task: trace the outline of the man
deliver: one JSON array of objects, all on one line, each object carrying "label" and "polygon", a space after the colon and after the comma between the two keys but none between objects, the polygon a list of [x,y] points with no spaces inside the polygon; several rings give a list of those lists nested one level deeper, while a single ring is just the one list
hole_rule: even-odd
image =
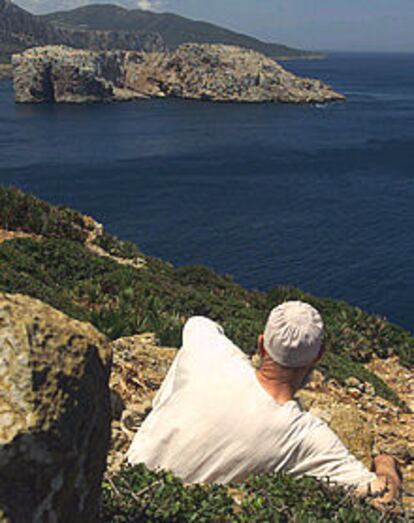
[{"label": "man", "polygon": [[370,471],[350,453],[324,422],[307,412],[303,412],[294,399],[295,393],[304,385],[312,370],[323,354],[323,323],[318,311],[308,304],[300,302],[286,302],[271,311],[263,334],[258,338],[258,348],[262,363],[257,373],[247,356],[226,337],[221,326],[206,318],[193,316],[186,324],[183,331],[183,343],[153,403],[153,409],[136,435],[128,453],[128,459],[131,464],[144,463],[151,469],[168,469],[187,482],[193,483],[242,481],[252,473],[265,473],[282,471],[298,476],[311,476],[341,485],[354,487],[362,494],[371,491],[376,492],[380,502],[388,502],[397,496],[401,483],[395,461],[389,456],[379,456],[374,461],[374,473]]}]

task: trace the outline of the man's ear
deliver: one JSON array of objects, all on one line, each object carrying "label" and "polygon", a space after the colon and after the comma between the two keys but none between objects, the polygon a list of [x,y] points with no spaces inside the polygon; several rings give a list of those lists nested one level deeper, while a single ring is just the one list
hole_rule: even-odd
[{"label": "man's ear", "polygon": [[264,337],[262,333],[258,338],[258,350],[259,356],[263,358],[265,356],[264,341]]}]

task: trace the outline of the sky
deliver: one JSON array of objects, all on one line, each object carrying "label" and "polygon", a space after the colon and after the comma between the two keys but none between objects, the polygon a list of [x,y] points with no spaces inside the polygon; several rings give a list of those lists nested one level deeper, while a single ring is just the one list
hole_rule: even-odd
[{"label": "sky", "polygon": [[370,51],[414,51],[414,0],[168,0],[140,0],[139,3],[162,10],[172,11],[189,17],[212,21],[269,41],[276,41],[301,48],[328,50]]},{"label": "sky", "polygon": [[310,49],[360,51],[414,51],[414,0],[206,0],[171,0],[163,4],[162,8],[195,18],[207,19],[270,41],[277,41],[290,45]]},{"label": "sky", "polygon": [[414,0],[14,0],[20,5],[34,11],[41,11],[43,7],[53,6],[53,10],[77,6],[89,3],[116,3],[130,7],[135,6],[150,10],[174,12],[189,17],[213,22],[267,41],[277,42],[296,47],[314,50],[375,51],[395,51],[414,52]]}]

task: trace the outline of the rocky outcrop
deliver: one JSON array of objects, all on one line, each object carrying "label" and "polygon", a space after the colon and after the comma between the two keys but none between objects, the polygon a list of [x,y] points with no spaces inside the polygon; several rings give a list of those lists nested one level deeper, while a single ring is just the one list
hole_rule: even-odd
[{"label": "rocky outcrop", "polygon": [[219,102],[273,102],[296,103],[320,103],[344,99],[343,96],[318,80],[297,77],[269,58],[259,53],[234,46],[185,44],[173,52],[162,52],[152,53],[125,51],[96,52],[73,49],[61,46],[49,46],[31,49],[13,56],[14,84],[17,102],[75,102],[114,101],[153,97],[173,97],[197,100],[209,100]]},{"label": "rocky outcrop", "polygon": [[115,52],[111,53],[80,51],[63,47],[47,47],[43,48],[35,48],[24,53],[13,57],[14,75],[14,85],[17,102],[91,102],[112,100],[114,96],[114,89],[122,77],[122,66],[124,53]]},{"label": "rocky outcrop", "polygon": [[7,64],[0,64],[0,81],[13,79],[12,78],[12,69],[11,65]]},{"label": "rocky outcrop", "polygon": [[111,350],[104,337],[90,325],[73,320],[39,301],[20,295],[0,294],[0,520],[19,523],[66,522],[93,523],[96,519],[100,485],[105,467],[110,435],[110,399],[108,385],[111,355]]},{"label": "rocky outcrop", "polygon": [[156,346],[155,336],[150,333],[117,339],[113,344],[113,369],[110,382],[113,418],[112,425],[112,444],[108,459],[108,474],[118,471],[125,461],[125,456],[133,438],[140,425],[152,408],[152,401],[169,369],[177,353],[177,349]]}]

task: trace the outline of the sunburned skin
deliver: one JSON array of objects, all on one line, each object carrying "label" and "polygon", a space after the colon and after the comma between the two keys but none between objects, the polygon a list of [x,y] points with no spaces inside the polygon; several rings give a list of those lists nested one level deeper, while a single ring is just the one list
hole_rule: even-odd
[{"label": "sunburned skin", "polygon": [[359,496],[368,498],[369,503],[378,508],[391,503],[401,497],[402,483],[402,476],[397,461],[391,456],[384,454],[378,456],[373,459],[372,470],[377,474],[377,479],[372,482],[365,487],[357,490],[356,493]]}]

